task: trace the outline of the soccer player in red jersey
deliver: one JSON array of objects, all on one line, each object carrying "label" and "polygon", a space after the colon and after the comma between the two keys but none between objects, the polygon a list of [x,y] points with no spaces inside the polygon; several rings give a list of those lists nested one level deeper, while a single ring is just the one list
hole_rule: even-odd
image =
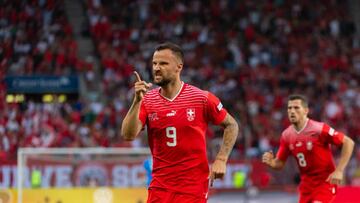
[{"label": "soccer player in red jersey", "polygon": [[[307,99],[302,95],[289,95],[287,110],[291,125],[282,132],[279,149],[275,158],[272,152],[265,152],[262,157],[262,161],[274,169],[283,169],[288,156],[291,155],[295,157],[300,171],[301,178],[301,182],[299,186],[299,203],[327,203],[332,201],[336,193],[336,186],[342,182],[344,174],[344,170],[352,154],[354,143],[352,139],[342,133],[337,131],[326,124],[309,119],[307,115],[309,111]],[[341,156],[338,165],[335,167],[334,161],[332,155],[330,145],[332,144],[338,146],[342,146]]]},{"label": "soccer player in red jersey", "polygon": [[[215,179],[223,177],[226,171],[226,163],[238,135],[238,125],[234,118],[225,110],[218,98],[211,93],[197,88],[181,81],[180,76],[184,64],[183,53],[180,47],[171,43],[159,44],[153,55],[152,64],[153,82],[160,87],[150,90],[149,89],[153,84],[142,81],[138,73],[134,72],[136,76],[134,100],[122,124],[121,135],[128,140],[133,140],[146,125],[148,134],[148,140],[153,159],[152,180],[149,187],[148,203],[176,202],[187,203],[203,203],[207,201],[208,186]],[[206,152],[206,132],[209,122],[224,127],[223,142],[209,172],[209,167]]]}]

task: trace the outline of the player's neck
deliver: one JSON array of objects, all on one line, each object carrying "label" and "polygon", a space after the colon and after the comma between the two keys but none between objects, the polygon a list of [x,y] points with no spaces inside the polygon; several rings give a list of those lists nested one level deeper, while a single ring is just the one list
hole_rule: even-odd
[{"label": "player's neck", "polygon": [[183,82],[180,80],[175,80],[177,81],[171,82],[165,86],[161,87],[160,93],[162,96],[167,98],[171,100],[180,92]]},{"label": "player's neck", "polygon": [[294,129],[298,132],[301,132],[305,127],[309,119],[306,117],[305,118],[300,120],[299,122],[295,123],[293,123],[293,125]]}]

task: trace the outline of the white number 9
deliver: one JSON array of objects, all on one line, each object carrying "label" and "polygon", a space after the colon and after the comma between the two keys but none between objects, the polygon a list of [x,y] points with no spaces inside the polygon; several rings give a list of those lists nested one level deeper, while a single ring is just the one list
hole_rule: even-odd
[{"label": "white number 9", "polygon": [[172,139],[172,142],[166,142],[166,143],[169,147],[173,147],[177,145],[176,134],[176,128],[174,127],[167,127],[166,130],[166,135],[167,137]]}]

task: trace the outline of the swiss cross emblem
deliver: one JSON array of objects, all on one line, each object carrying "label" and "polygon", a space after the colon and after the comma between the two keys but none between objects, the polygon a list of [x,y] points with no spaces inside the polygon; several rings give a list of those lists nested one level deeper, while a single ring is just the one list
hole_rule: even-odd
[{"label": "swiss cross emblem", "polygon": [[187,117],[188,121],[193,121],[195,118],[195,109],[191,108],[190,108],[186,110],[187,112]]}]

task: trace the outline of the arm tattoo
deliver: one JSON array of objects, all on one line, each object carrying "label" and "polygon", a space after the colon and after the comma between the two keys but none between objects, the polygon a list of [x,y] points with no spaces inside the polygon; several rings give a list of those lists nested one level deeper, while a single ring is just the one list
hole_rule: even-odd
[{"label": "arm tattoo", "polygon": [[220,150],[216,158],[216,159],[224,161],[227,161],[227,159],[235,143],[238,133],[238,125],[234,118],[230,115],[228,113],[224,121],[220,124],[224,127],[223,142],[220,148]]}]

